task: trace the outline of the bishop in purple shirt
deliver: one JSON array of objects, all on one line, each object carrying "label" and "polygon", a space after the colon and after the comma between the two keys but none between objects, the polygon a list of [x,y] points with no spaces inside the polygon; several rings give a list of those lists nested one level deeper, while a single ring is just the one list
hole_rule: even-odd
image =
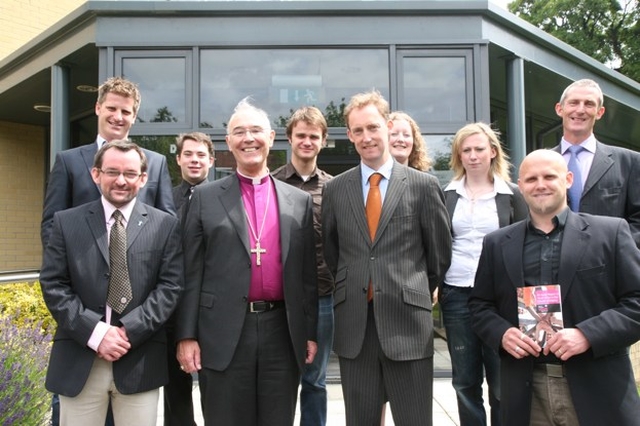
[{"label": "bishop in purple shirt", "polygon": [[313,361],[316,352],[317,294],[316,260],[311,197],[305,192],[272,178],[267,167],[267,158],[275,137],[267,114],[244,99],[236,107],[228,123],[226,141],[237,163],[236,173],[224,179],[196,187],[185,220],[184,238],[186,278],[184,296],[177,311],[178,360],[186,374],[198,371],[205,425],[233,424],[242,425],[293,425],[299,380],[304,365]]}]

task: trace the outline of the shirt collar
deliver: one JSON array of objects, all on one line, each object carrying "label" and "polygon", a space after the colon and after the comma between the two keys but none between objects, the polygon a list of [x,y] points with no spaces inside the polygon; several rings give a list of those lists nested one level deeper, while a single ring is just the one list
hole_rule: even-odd
[{"label": "shirt collar", "polygon": [[394,164],[394,160],[392,156],[390,156],[389,160],[382,165],[378,170],[374,170],[362,162],[361,163],[361,175],[364,182],[368,182],[370,176],[374,173],[378,173],[382,174],[382,176],[388,180],[390,180],[391,175]]},{"label": "shirt collar", "polygon": [[[552,220],[554,224],[554,230],[550,232],[557,230],[563,230],[566,224],[569,213],[570,210],[568,206],[562,210],[559,214],[555,216]],[[528,228],[529,230],[534,231],[540,232],[533,224],[530,217],[526,219]]]},{"label": "shirt collar", "polygon": [[[297,171],[291,162],[290,162],[285,165],[285,178],[288,179],[295,175],[296,176],[303,180],[301,176]],[[317,165],[312,172],[308,177],[308,180],[312,179],[313,177],[317,175],[317,170],[318,172]]]},{"label": "shirt collar", "polygon": [[98,135],[96,141],[98,147],[98,151],[107,141],[102,136]]},{"label": "shirt collar", "polygon": [[105,218],[107,223],[112,220],[112,216],[115,210],[120,210],[123,215],[125,222],[125,224],[129,222],[136,200],[135,198],[123,207],[117,208],[107,201],[102,195],[101,200],[105,214]]},{"label": "shirt collar", "polygon": [[[579,144],[581,146],[587,151],[595,155],[596,147],[596,141],[595,137],[592,133],[587,139]],[[563,136],[561,143],[561,153],[564,155],[568,149],[572,144],[566,141]]]},{"label": "shirt collar", "polygon": [[[513,195],[513,192],[505,180],[498,176],[494,174],[494,193]],[[449,183],[445,189],[445,191],[454,190],[460,195],[466,181],[466,176],[464,176],[458,180],[453,180]]]}]

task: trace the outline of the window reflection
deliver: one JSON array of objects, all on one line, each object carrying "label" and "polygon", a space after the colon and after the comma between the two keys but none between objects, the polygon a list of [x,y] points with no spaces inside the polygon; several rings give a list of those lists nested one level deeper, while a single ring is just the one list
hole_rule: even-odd
[{"label": "window reflection", "polygon": [[122,76],[138,84],[142,98],[140,109],[138,113],[137,120],[142,123],[157,122],[178,122],[182,123],[186,122],[186,61],[185,57],[167,58],[122,58]]},{"label": "window reflection", "polygon": [[403,110],[410,114],[419,124],[423,130],[429,131],[429,124],[436,123],[465,123],[467,120],[466,57],[403,57],[402,62],[402,75],[403,83],[401,88],[403,95]]},{"label": "window reflection", "polygon": [[353,94],[377,88],[388,100],[389,94],[389,64],[387,49],[233,49],[229,50],[202,50],[201,55],[201,96],[200,121],[204,127],[218,128],[225,125],[237,102],[247,96],[251,96],[256,104],[268,112],[274,127],[282,127],[293,110],[305,105],[315,105],[326,114],[330,127],[345,127],[340,111]]}]

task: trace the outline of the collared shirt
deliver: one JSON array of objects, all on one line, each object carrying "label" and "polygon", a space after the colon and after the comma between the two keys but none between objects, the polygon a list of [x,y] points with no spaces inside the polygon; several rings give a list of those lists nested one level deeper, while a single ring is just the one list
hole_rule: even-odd
[{"label": "collared shirt", "polygon": [[455,190],[459,197],[452,218],[452,228],[453,234],[451,266],[446,274],[444,282],[448,285],[462,287],[473,287],[474,281],[482,248],[483,239],[485,235],[499,228],[499,220],[495,198],[498,193],[513,195],[513,191],[502,178],[494,175],[494,188],[492,192],[483,195],[472,201],[465,188],[466,176],[459,180],[452,181],[444,190]]},{"label": "collared shirt", "polygon": [[[580,169],[582,187],[584,188],[593,160],[596,150],[596,140],[593,132],[587,139],[579,144],[583,148],[577,155],[577,162]],[[571,155],[568,149],[572,144],[568,142],[563,138],[562,138],[560,147],[563,157],[568,165]]]},{"label": "collared shirt", "polygon": [[362,162],[361,163],[362,188],[363,194],[363,201],[366,206],[366,201],[370,185],[369,184],[369,178],[374,173],[380,173],[383,177],[379,184],[381,194],[381,198],[383,205],[388,185],[389,179],[390,179],[394,163],[394,158],[390,156],[389,160],[381,166],[378,170],[374,170]]},{"label": "collared shirt", "polygon": [[[126,228],[129,222],[136,200],[136,197],[126,205],[120,208],[117,208],[110,203],[102,195],[101,200],[104,212],[106,229],[107,229],[107,241],[109,241],[110,233],[115,220],[112,216],[115,210],[120,210],[123,216],[123,224]],[[107,305],[105,300],[105,321],[99,321],[91,335],[87,344],[92,350],[97,351],[99,346],[110,327],[112,311],[111,307]]]},{"label": "collared shirt", "polygon": [[107,141],[102,136],[98,135],[96,139],[97,147],[98,145],[98,151]]},{"label": "collared shirt", "polygon": [[275,187],[270,175],[265,176],[260,179],[243,176],[237,173],[240,185],[241,195],[245,213],[245,220],[251,221],[247,224],[249,245],[252,250],[256,249],[256,237],[260,242],[260,247],[267,251],[260,254],[261,266],[257,266],[257,253],[251,253],[251,280],[248,298],[250,302],[257,301],[284,301],[282,256],[280,236],[280,229],[278,203]]},{"label": "collared shirt", "polygon": [[173,198],[176,211],[179,218],[185,217],[187,202],[192,194],[193,191],[192,188],[201,184],[208,181],[205,179],[195,185],[194,185],[184,180],[178,185],[173,188]]},{"label": "collared shirt", "polygon": [[[554,228],[551,232],[546,233],[534,227],[530,219],[526,219],[526,229],[524,246],[523,251],[523,270],[525,286],[535,286],[547,284],[559,284],[558,279],[558,275],[563,234],[569,212],[569,208],[567,207],[553,219],[554,224]],[[548,356],[541,355],[533,362],[540,363],[558,363],[562,362],[551,352]]]},{"label": "collared shirt", "polygon": [[274,178],[281,180],[310,194],[313,201],[313,216],[316,245],[316,253],[318,277],[318,290],[319,296],[324,296],[332,294],[334,289],[333,279],[328,267],[324,259],[322,240],[321,215],[322,191],[325,183],[331,179],[331,175],[320,169],[316,168],[310,176],[305,180],[296,170],[292,163],[287,164],[275,170],[272,174]]}]

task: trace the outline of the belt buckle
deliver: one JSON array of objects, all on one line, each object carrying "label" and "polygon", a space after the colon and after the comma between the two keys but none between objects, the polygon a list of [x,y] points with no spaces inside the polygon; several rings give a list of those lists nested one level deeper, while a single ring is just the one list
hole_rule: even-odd
[{"label": "belt buckle", "polygon": [[252,313],[259,313],[267,311],[271,309],[271,303],[269,302],[262,301],[258,301],[256,302],[250,302],[249,305],[249,312]]},{"label": "belt buckle", "polygon": [[548,378],[549,377],[560,378],[564,377],[564,370],[563,365],[559,364],[554,364],[549,363],[545,364],[545,365]]}]

